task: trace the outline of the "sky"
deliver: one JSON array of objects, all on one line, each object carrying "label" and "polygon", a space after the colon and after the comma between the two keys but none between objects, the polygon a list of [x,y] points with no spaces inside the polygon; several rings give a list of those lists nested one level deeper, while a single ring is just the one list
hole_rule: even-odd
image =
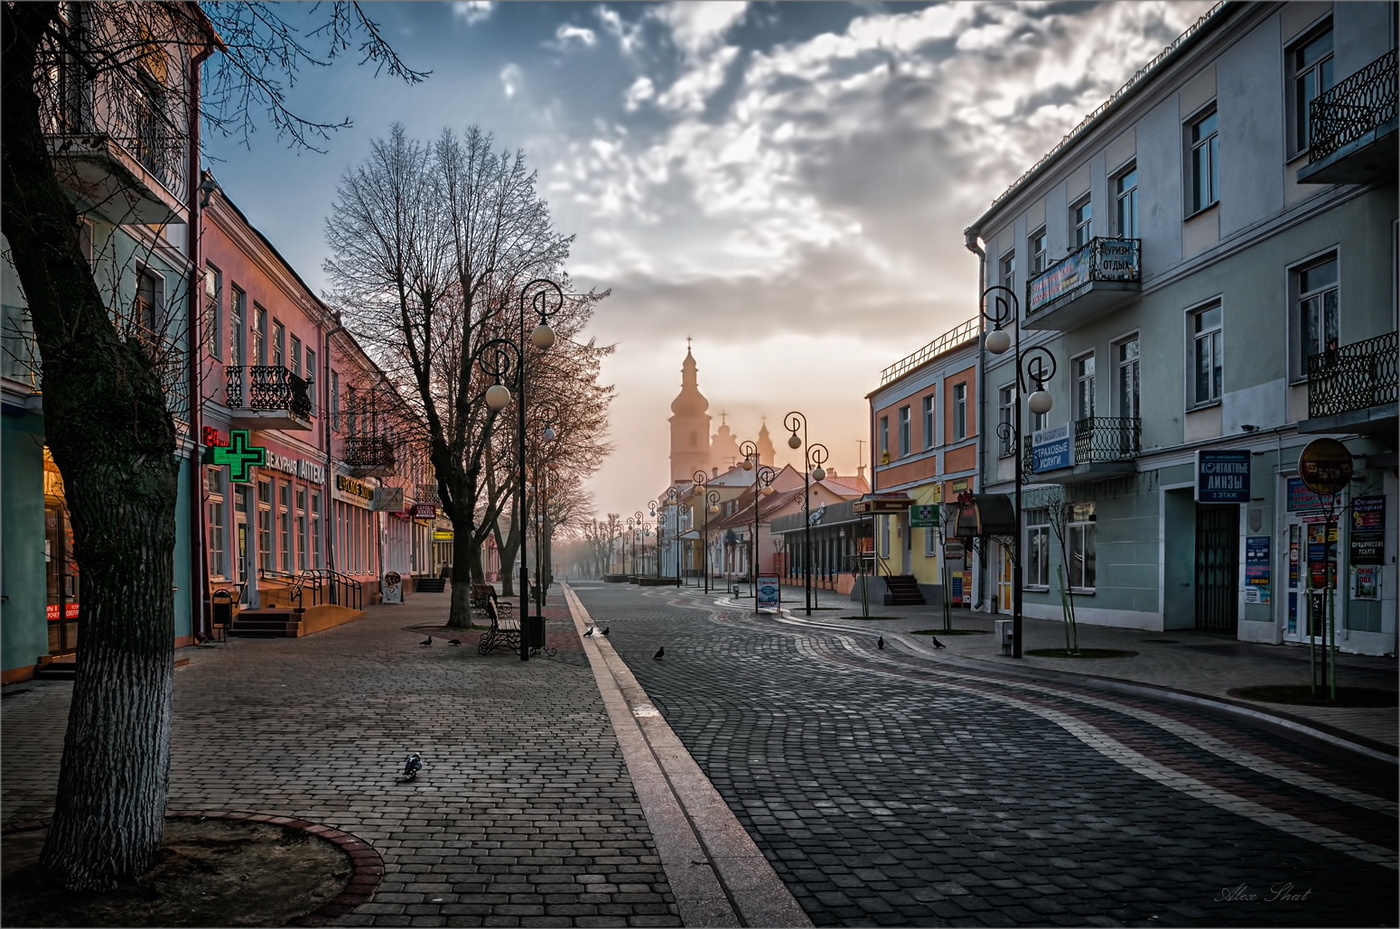
[{"label": "sky", "polygon": [[[1019,176],[1212,5],[1188,0],[905,2],[397,2],[362,4],[409,66],[433,74],[412,87],[357,63],[353,50],[325,68],[303,69],[290,89],[291,108],[306,117],[354,124],[331,135],[322,153],[290,150],[266,130],[248,140],[206,138],[206,161],[229,196],[312,288],[324,294],[325,226],[339,180],[398,122],[418,141],[475,125],[494,136],[498,149],[524,152],[559,233],[576,236],[566,268],[578,287],[612,291],[597,308],[588,333],[616,348],[601,378],[617,390],[610,415],[613,454],[587,483],[598,513],[635,511],[669,485],[669,405],[679,390],[688,338],[715,430],[723,417],[739,440],[755,438],[765,419],[782,463],[788,462],[782,418],[793,409],[807,416],[809,439],[830,449],[829,467],[845,475],[870,456],[867,394],[878,388],[881,370],[977,314],[977,258],[964,246],[963,231]],[[291,23],[304,22],[314,4],[277,4]]]}]

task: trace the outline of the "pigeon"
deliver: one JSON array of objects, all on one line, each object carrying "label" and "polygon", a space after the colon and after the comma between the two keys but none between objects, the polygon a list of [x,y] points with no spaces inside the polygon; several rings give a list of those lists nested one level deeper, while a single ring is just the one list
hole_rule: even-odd
[{"label": "pigeon", "polygon": [[596,628],[595,626],[589,626],[586,632],[584,633],[584,637],[590,637],[593,635]]},{"label": "pigeon", "polygon": [[663,645],[654,655],[654,659],[663,659],[665,654],[665,650]]},{"label": "pigeon", "polygon": [[879,649],[884,649],[885,645],[884,639],[881,635],[877,640],[877,645]]},{"label": "pigeon", "polygon": [[601,635],[608,638],[610,631],[610,626],[603,628]]},{"label": "pigeon", "polygon": [[417,753],[412,753],[407,757],[404,768],[403,775],[405,780],[414,780],[423,766],[421,755]]},{"label": "pigeon", "polygon": [[941,649],[946,647],[943,643],[936,638],[936,636],[930,636],[932,643],[936,649]]},{"label": "pigeon", "polygon": [[461,640],[454,638],[449,640],[448,639],[448,644],[452,646],[461,646]]},{"label": "pigeon", "polygon": [[431,646],[433,641],[432,637],[430,634],[427,638],[419,643],[420,646]]}]

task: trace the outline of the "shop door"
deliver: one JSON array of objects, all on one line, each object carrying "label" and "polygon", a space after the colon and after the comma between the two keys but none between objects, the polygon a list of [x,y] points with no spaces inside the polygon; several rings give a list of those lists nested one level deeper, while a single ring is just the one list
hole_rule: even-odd
[{"label": "shop door", "polygon": [[240,607],[248,607],[250,603],[248,582],[252,572],[250,567],[252,555],[250,547],[248,519],[249,496],[246,486],[237,486],[234,490],[235,497],[234,518],[234,534],[235,548],[234,569]]},{"label": "shop door", "polygon": [[72,556],[72,529],[63,502],[48,501],[45,506],[45,561],[47,594],[46,607],[49,654],[62,655],[74,653],[77,641],[78,587],[78,567]]},{"label": "shop door", "polygon": [[1332,621],[1337,628],[1341,626],[1340,605],[1337,598],[1339,566],[1337,559],[1338,523],[1310,522],[1303,525],[1303,536],[1304,594],[1299,609],[1299,627],[1302,632],[1301,640],[1324,644],[1327,639],[1327,623],[1329,606]]},{"label": "shop door", "polygon": [[1010,546],[998,544],[996,601],[994,605],[994,612],[1010,612],[1013,605],[1013,584],[1014,568],[1012,556],[1012,550]]},{"label": "shop door", "polygon": [[1236,634],[1238,619],[1237,577],[1239,570],[1239,507],[1198,505],[1196,511],[1195,568],[1195,628],[1206,631]]}]

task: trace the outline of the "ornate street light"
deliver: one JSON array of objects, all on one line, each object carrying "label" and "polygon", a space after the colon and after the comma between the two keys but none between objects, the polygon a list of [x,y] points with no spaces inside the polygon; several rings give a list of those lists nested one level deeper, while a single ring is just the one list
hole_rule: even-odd
[{"label": "ornate street light", "polygon": [[826,473],[823,466],[829,454],[825,446],[819,443],[809,443],[807,439],[807,420],[804,414],[794,410],[784,417],[784,426],[791,434],[788,441],[789,447],[795,450],[801,447],[804,451],[804,545],[804,579],[806,615],[810,616],[813,608],[812,574],[810,488],[811,479],[819,482],[825,479]]},{"label": "ornate street light", "polygon": [[[1020,344],[1019,307],[1015,292],[1003,285],[995,285],[982,292],[980,304],[981,315],[994,326],[984,337],[984,346],[988,352],[999,356],[1014,346],[1015,398],[1012,423],[999,423],[996,431],[999,438],[1012,449],[1015,465],[1014,507],[1015,521],[1015,537],[1013,541],[1013,612],[1013,657],[1022,658],[1023,642],[1023,522],[1022,504],[1024,479],[1021,400],[1024,393],[1028,409],[1039,416],[1048,413],[1053,405],[1052,396],[1043,388],[1056,372],[1056,357],[1044,346],[1034,346],[1022,351]],[[1003,327],[1015,325],[1014,337]],[[989,312],[987,306],[990,297],[996,312]]]},{"label": "ornate street light", "polygon": [[[769,495],[773,493],[772,482],[778,473],[775,468],[759,463],[754,478],[754,524],[750,544],[749,566],[754,598],[754,613],[758,614],[757,580],[760,494]],[[742,466],[745,470],[754,470],[759,460],[757,447],[754,442],[746,440],[740,446],[740,452],[744,456]]]},{"label": "ornate street light", "polygon": [[655,550],[655,576],[658,580],[661,576],[661,540],[663,532],[664,511],[658,519],[657,501],[652,500],[647,503],[650,518],[656,519],[657,540]]},{"label": "ornate street light", "polygon": [[536,468],[536,521],[535,530],[536,552],[536,602],[542,607],[546,602],[548,590],[552,582],[552,559],[548,477],[550,465],[546,447],[557,440],[556,426],[560,424],[561,416],[559,407],[551,401],[546,400],[538,404],[539,420],[543,426]]},{"label": "ornate street light", "polygon": [[717,513],[720,495],[718,490],[707,489],[707,476],[703,470],[696,470],[693,475],[694,486],[692,493],[700,496],[704,511],[704,530],[701,538],[702,550],[702,570],[704,593],[710,593],[708,561],[708,527],[709,517],[712,512]]}]

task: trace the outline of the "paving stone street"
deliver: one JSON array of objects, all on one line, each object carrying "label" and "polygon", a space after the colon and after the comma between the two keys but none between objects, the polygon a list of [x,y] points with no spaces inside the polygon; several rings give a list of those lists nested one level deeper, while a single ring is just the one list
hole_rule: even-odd
[{"label": "paving stone street", "polygon": [[816,925],[1394,925],[1396,895],[1394,765],[1288,739],[1249,719],[1054,680],[1007,676],[989,665],[940,667],[938,659],[876,644],[877,630],[782,624],[718,594],[580,583],[577,593],[590,611],[612,623],[611,642]]}]

